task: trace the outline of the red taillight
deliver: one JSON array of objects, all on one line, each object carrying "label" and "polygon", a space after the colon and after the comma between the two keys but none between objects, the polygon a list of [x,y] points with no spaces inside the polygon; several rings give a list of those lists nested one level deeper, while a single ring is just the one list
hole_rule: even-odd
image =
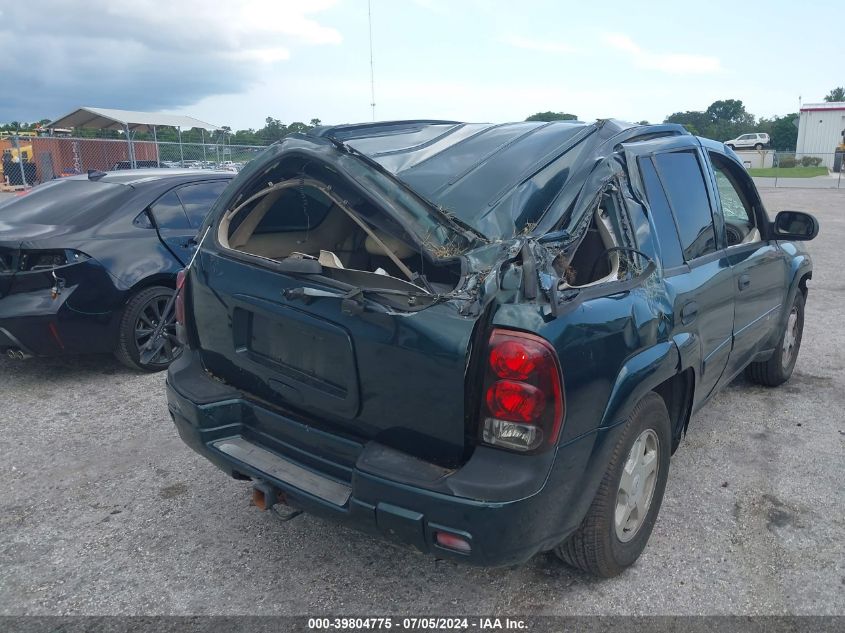
[{"label": "red taillight", "polygon": [[185,284],[186,274],[186,270],[182,269],[177,273],[176,282],[175,316],[176,322],[181,325],[185,325],[184,294],[183,289]]},{"label": "red taillight", "polygon": [[521,451],[533,451],[553,445],[558,437],[564,414],[564,403],[559,364],[555,349],[545,340],[533,334],[497,329],[491,334],[488,351],[488,360],[484,376],[481,436],[485,443]]},{"label": "red taillight", "polygon": [[486,401],[489,411],[494,417],[519,422],[531,423],[539,419],[546,405],[543,393],[535,387],[526,383],[507,380],[500,380],[495,383],[487,390]]},{"label": "red taillight", "polygon": [[514,340],[505,340],[490,350],[490,363],[491,367],[498,377],[507,379],[526,380],[542,361],[542,356],[537,349],[526,346],[523,342]]}]

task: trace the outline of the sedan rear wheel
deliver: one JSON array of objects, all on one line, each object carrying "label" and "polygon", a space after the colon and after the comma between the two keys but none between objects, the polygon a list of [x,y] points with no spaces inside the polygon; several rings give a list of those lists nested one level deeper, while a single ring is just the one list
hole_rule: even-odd
[{"label": "sedan rear wheel", "polygon": [[[151,372],[162,371],[181,354],[182,349],[176,334],[174,309],[168,310],[168,303],[174,291],[169,287],[155,286],[138,291],[127,303],[120,325],[119,338],[115,354],[120,361],[132,369]],[[154,343],[154,355],[146,362],[141,361],[141,351],[154,335],[159,325],[163,320],[164,324],[159,340]]]}]

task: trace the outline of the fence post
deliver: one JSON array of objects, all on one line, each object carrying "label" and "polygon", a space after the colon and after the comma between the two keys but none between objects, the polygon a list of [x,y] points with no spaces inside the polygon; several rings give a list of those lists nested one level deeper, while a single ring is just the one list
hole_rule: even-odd
[{"label": "fence post", "polygon": [[182,142],[181,127],[177,127],[178,135],[179,139],[180,157],[180,167],[184,167],[184,156]]},{"label": "fence post", "polygon": [[158,145],[157,140],[156,126],[153,126],[153,130],[154,144],[156,156],[156,164],[160,169],[160,157]]},{"label": "fence post", "polygon": [[18,162],[20,170],[22,184],[25,188],[28,186],[25,174],[25,169],[24,169],[22,152],[19,140],[19,137],[16,133],[13,137],[13,143],[14,147],[18,150]]},{"label": "fence post", "polygon": [[128,149],[128,153],[127,157],[129,162],[130,169],[135,169],[134,151],[131,136],[130,130],[128,124],[124,124],[124,133],[126,138]]},{"label": "fence post", "polygon": [[777,162],[777,164],[775,170],[775,178],[774,187],[777,188],[778,172],[779,174],[780,165],[780,161],[777,150],[776,152],[775,150],[775,158]]}]

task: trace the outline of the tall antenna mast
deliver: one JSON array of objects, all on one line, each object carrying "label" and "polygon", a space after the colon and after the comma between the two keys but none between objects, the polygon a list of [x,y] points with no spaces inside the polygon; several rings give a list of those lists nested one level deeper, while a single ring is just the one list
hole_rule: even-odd
[{"label": "tall antenna mast", "polygon": [[376,107],[375,99],[374,76],[373,51],[372,26],[372,21],[371,0],[368,0],[368,12],[369,34],[370,65],[371,93],[371,101],[370,105],[372,109],[372,120],[375,121],[375,105]]}]

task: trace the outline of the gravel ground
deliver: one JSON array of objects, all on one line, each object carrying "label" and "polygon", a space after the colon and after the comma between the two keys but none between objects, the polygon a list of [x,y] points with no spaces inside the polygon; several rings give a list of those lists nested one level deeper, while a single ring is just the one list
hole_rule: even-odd
[{"label": "gravel ground", "polygon": [[845,422],[845,354],[842,321],[845,309],[841,256],[845,233],[845,191],[769,189],[762,192],[772,210],[790,208],[817,211],[823,232],[810,246],[815,262],[802,349],[792,381],[773,391],[736,380],[697,415],[673,462],[663,507],[649,546],[638,563],[618,578],[600,581],[572,571],[545,554],[517,569],[478,570],[397,549],[354,531],[305,515],[284,524],[250,506],[248,483],[232,481],[181,443],[167,414],[162,375],[134,375],[108,357],[0,361],[0,478],[0,614],[462,614],[845,614],[845,558],[842,547]]}]

